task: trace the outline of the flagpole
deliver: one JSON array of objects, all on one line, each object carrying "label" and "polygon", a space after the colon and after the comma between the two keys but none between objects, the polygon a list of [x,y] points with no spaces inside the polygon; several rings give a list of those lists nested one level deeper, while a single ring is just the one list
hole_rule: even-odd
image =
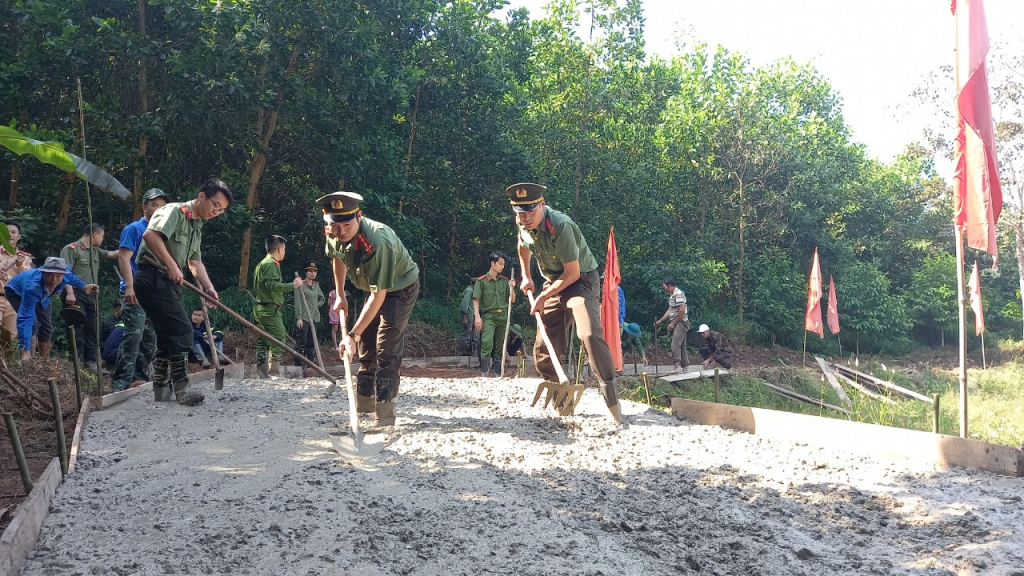
[{"label": "flagpole", "polygon": [[985,341],[984,330],[981,334],[982,353],[983,363],[983,369],[987,369],[986,356],[985,345]]},{"label": "flagpole", "polygon": [[958,309],[959,315],[959,354],[960,364],[959,371],[960,403],[959,407],[960,427],[960,436],[966,439],[968,432],[967,381],[967,375],[966,358],[967,354],[966,335],[966,308],[964,266],[963,229],[958,225],[954,225],[955,235],[957,270]]}]

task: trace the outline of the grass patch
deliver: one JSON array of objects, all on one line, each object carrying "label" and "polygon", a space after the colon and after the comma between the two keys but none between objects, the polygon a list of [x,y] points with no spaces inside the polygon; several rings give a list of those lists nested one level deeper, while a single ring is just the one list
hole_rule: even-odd
[{"label": "grass patch", "polygon": [[[834,411],[782,397],[759,382],[764,381],[837,406],[842,406],[837,394],[816,369],[804,368],[773,367],[748,370],[720,377],[719,403],[772,409],[932,432],[933,424],[933,404],[883,393],[894,401],[894,406],[845,388],[853,403],[850,418]],[[1024,361],[1015,360],[999,366],[968,370],[969,438],[1002,445],[1020,446],[1024,438]],[[928,396],[938,394],[940,398],[939,433],[959,436],[959,389],[955,370],[933,368],[892,370],[880,362],[863,362],[858,370]],[[714,402],[714,383],[712,377],[669,383],[649,375],[651,405],[668,410],[670,398],[675,397]],[[641,378],[628,376],[618,379],[622,398],[647,404],[647,392]]]}]

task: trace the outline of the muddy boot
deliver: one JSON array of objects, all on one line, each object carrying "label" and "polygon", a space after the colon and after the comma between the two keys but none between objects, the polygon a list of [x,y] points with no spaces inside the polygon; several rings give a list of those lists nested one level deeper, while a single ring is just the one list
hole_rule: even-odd
[{"label": "muddy boot", "polygon": [[194,406],[203,402],[205,398],[203,394],[191,390],[190,383],[187,372],[187,364],[188,358],[186,354],[178,358],[173,359],[170,363],[170,372],[175,399],[178,404],[186,406]]},{"label": "muddy boot", "polygon": [[481,359],[481,373],[482,377],[488,377],[489,375],[492,362],[492,359],[489,357]]},{"label": "muddy boot", "polygon": [[269,379],[269,364],[265,362],[257,364],[256,368],[257,370],[257,374],[258,378],[263,379]]},{"label": "muddy boot", "polygon": [[395,411],[396,405],[395,400],[376,402],[376,424],[379,426],[393,426],[396,421],[396,415]]},{"label": "muddy boot", "polygon": [[172,391],[170,386],[169,373],[169,363],[166,358],[156,357],[153,363],[153,389],[155,402],[170,402],[172,399]]},{"label": "muddy boot", "polygon": [[365,396],[357,394],[356,397],[356,403],[357,413],[371,414],[376,412],[376,399],[372,396]]}]

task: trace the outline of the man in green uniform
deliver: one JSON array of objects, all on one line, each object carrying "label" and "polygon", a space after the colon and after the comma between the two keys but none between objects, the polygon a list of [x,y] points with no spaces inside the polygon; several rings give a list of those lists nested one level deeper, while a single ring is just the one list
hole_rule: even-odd
[{"label": "man in green uniform", "polygon": [[[476,279],[473,290],[474,324],[475,329],[480,332],[481,376],[488,377],[494,359],[500,361],[503,341],[495,345],[495,338],[504,339],[504,327],[510,302],[514,302],[514,282],[502,275],[507,259],[506,255],[500,252],[494,252],[489,256],[489,271]],[[501,372],[501,367],[496,364],[494,372],[497,377]]]},{"label": "man in green uniform", "polygon": [[325,252],[331,258],[335,283],[338,293],[336,301],[331,303],[333,310],[349,311],[343,287],[347,276],[356,288],[368,293],[358,317],[339,345],[339,354],[357,354],[360,365],[357,377],[357,410],[361,413],[375,413],[378,425],[389,426],[396,422],[395,402],[399,389],[401,368],[408,322],[419,291],[419,268],[397,235],[390,227],[363,216],[359,207],[362,197],[354,192],[336,192],[317,199],[323,210],[327,237]]},{"label": "man in green uniform", "polygon": [[543,290],[538,294],[531,313],[541,312],[545,329],[557,356],[552,360],[542,340],[538,337],[534,349],[537,369],[545,380],[558,381],[554,365],[565,352],[567,344],[567,329],[571,319],[575,321],[578,335],[586,348],[591,368],[600,380],[600,389],[613,419],[618,423],[623,423],[615,386],[615,371],[609,347],[603,337],[600,316],[600,286],[597,262],[576,224],[566,215],[547,206],[544,199],[545,186],[531,183],[519,183],[508,187],[505,191],[515,212],[518,229],[518,253],[523,275],[521,290],[527,293],[535,291],[531,273],[531,256],[536,258],[545,281]]},{"label": "man in green uniform", "polygon": [[[318,274],[318,267],[316,261],[309,261],[305,267],[305,278],[295,290],[294,301],[297,333],[296,338],[296,350],[309,359],[316,359],[315,340],[316,336],[314,328],[320,321],[320,309],[325,304],[326,299],[316,279]],[[298,366],[305,366],[300,360],[296,359],[294,363]]]},{"label": "man in green uniform", "polygon": [[[188,355],[193,339],[192,323],[181,302],[181,295],[185,266],[190,269],[201,289],[212,298],[219,299],[219,295],[210,280],[201,258],[202,223],[219,215],[227,209],[233,199],[231,191],[225,183],[218,179],[210,179],[202,184],[195,199],[184,203],[169,203],[156,211],[149,223],[137,256],[138,266],[134,281],[136,297],[153,325],[157,339],[157,353],[153,365],[153,386],[156,401],[170,401],[173,387],[174,398],[179,404],[193,406],[205,400],[201,393],[191,391],[187,371]],[[166,272],[147,262],[147,257],[157,261],[165,267]]]},{"label": "man in green uniform", "polygon": [[[284,293],[298,288],[302,282],[298,277],[291,282],[283,282],[279,263],[285,258],[287,240],[279,235],[270,235],[265,240],[266,255],[257,266],[254,273],[254,286],[256,298],[256,305],[254,309],[254,321],[262,329],[280,341],[284,341],[286,337],[281,308],[284,302]],[[264,379],[268,378],[270,370],[273,366],[274,356],[283,354],[283,350],[265,338],[260,338],[257,343],[256,352],[256,360],[258,376]]]},{"label": "man in green uniform", "polygon": [[473,318],[474,314],[473,297],[475,279],[463,292],[459,307],[460,315],[463,327],[463,332],[458,341],[458,355],[476,356],[479,360],[479,338],[478,333],[474,326]]},{"label": "man in green uniform", "polygon": [[[103,225],[93,223],[86,227],[80,239],[63,247],[59,255],[71,268],[71,272],[88,284],[98,284],[100,259],[117,259],[118,252],[98,248],[103,241],[105,233]],[[96,330],[99,316],[96,294],[81,294],[76,301],[86,315],[85,325],[74,325],[78,357],[82,360],[89,371],[97,372],[97,352],[98,346]]]}]

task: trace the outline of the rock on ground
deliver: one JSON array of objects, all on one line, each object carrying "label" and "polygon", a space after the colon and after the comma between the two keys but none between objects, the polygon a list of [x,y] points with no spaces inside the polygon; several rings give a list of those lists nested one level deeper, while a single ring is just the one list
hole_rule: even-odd
[{"label": "rock on ground", "polygon": [[784,574],[788,576],[830,574],[996,574],[1024,576],[1022,480],[910,461],[883,461],[684,422],[643,405],[624,403],[629,429],[616,430],[595,390],[587,390],[576,417],[559,420],[552,411],[529,406],[537,380],[406,379],[398,402],[399,420],[381,456],[367,463],[345,461],[332,451],[328,433],[346,429],[348,404],[342,390],[325,400],[323,380],[242,381],[216,393],[201,384],[207,403],[195,408],[155,404],[147,393],[90,417],[77,470],[61,487],[23,574],[449,575],[454,574]]}]

